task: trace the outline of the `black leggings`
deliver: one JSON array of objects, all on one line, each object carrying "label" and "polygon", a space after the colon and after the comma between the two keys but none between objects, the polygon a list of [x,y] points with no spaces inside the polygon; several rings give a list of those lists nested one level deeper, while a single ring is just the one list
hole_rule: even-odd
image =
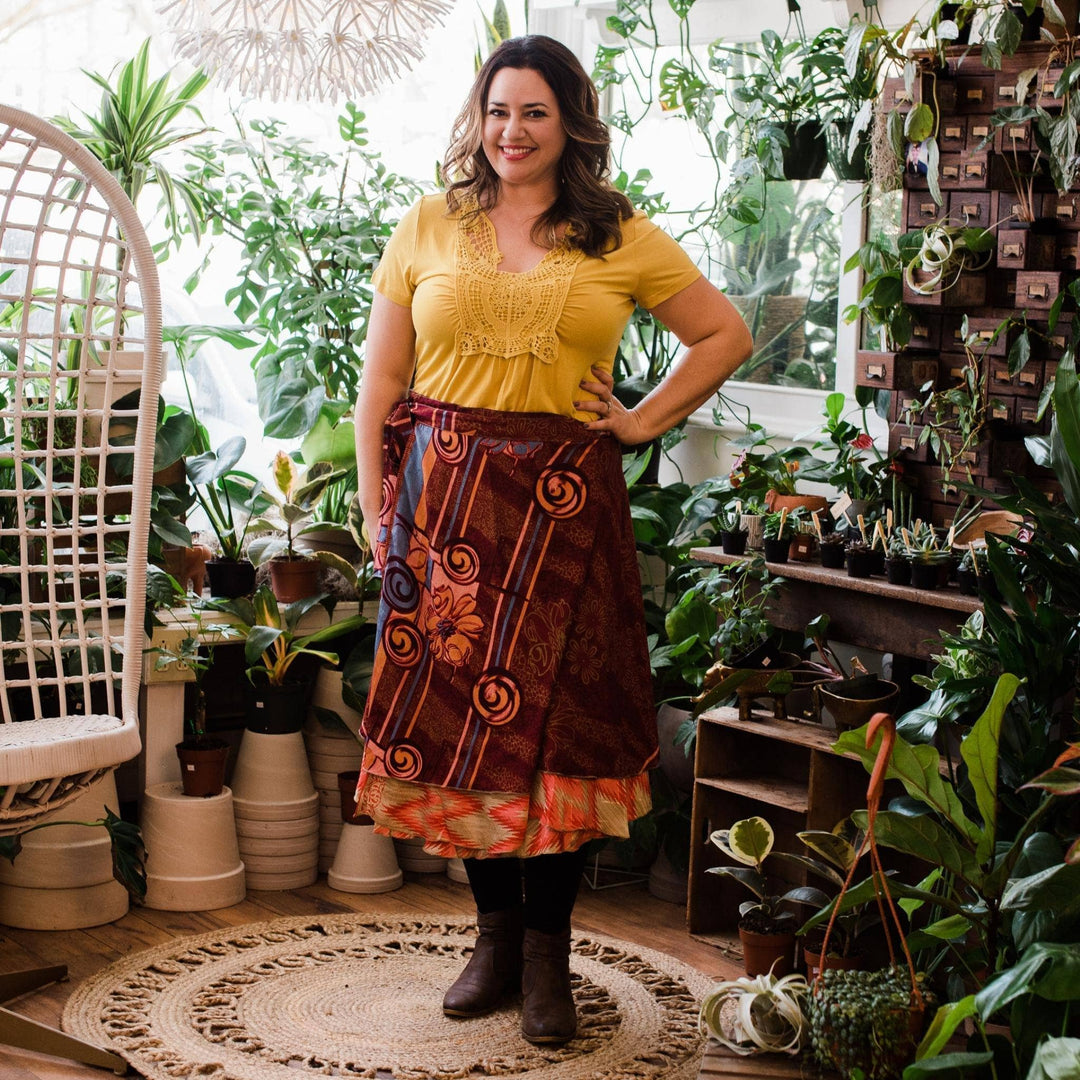
[{"label": "black leggings", "polygon": [[547,933],[560,932],[568,927],[586,860],[586,852],[584,848],[572,852],[536,856],[523,859],[504,857],[481,859],[465,859],[464,863],[478,911],[484,914],[521,906],[524,898],[524,923],[527,928]]}]

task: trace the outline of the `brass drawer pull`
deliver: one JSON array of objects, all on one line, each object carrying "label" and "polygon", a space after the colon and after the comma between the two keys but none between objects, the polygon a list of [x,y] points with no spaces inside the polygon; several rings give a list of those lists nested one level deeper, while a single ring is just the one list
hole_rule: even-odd
[{"label": "brass drawer pull", "polygon": [[979,161],[975,163],[968,163],[965,167],[964,174],[968,177],[975,177],[982,178],[985,174],[985,165]]},{"label": "brass drawer pull", "polygon": [[963,136],[963,132],[962,128],[957,126],[958,127],[946,127],[944,133],[944,139],[961,139]]},{"label": "brass drawer pull", "polygon": [[1059,203],[1056,208],[1056,215],[1060,218],[1065,218],[1074,219],[1076,215],[1076,209],[1075,205],[1070,203],[1066,204]]},{"label": "brass drawer pull", "polygon": [[864,373],[866,378],[884,378],[886,373],[886,367],[882,364],[867,364]]},{"label": "brass drawer pull", "polygon": [[982,88],[968,88],[965,97],[968,102],[982,102],[984,98],[984,92]]},{"label": "brass drawer pull", "polygon": [[987,125],[979,125],[972,128],[972,136],[982,139],[988,137],[990,129]]},{"label": "brass drawer pull", "polygon": [[1007,132],[1008,137],[1013,140],[1023,140],[1027,138],[1028,133],[1026,128],[1022,127],[1018,127],[1014,128],[1009,128]]},{"label": "brass drawer pull", "polygon": [[956,166],[946,166],[942,168],[942,175],[948,178],[959,178],[959,168]]},{"label": "brass drawer pull", "polygon": [[1028,284],[1026,293],[1028,298],[1037,299],[1046,299],[1049,291],[1046,283],[1038,282]]},{"label": "brass drawer pull", "polygon": [[1023,244],[1019,243],[1007,243],[1002,246],[1002,256],[1008,258],[1023,258]]},{"label": "brass drawer pull", "polygon": [[976,218],[981,217],[981,206],[978,204],[967,204],[961,206],[961,213],[966,217],[972,217]]}]

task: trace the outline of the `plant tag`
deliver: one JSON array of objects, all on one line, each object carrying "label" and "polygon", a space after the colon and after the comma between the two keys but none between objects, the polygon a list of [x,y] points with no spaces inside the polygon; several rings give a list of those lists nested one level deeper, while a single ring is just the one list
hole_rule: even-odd
[{"label": "plant tag", "polygon": [[834,519],[839,519],[852,504],[852,499],[847,493],[843,493],[840,497],[830,508],[830,512]]}]

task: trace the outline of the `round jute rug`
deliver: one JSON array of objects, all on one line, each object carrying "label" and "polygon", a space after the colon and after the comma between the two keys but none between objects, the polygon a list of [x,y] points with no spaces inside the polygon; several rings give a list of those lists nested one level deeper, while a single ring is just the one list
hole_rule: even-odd
[{"label": "round jute rug", "polygon": [[518,1003],[476,1020],[452,1020],[441,1014],[442,995],[461,969],[476,936],[472,919],[452,916],[389,917],[354,913],[290,918],[207,932],[122,958],[76,987],[63,1012],[64,1029],[113,1049],[150,1080],[300,1080],[304,1075],[451,1080],[472,1077],[513,1076],[536,1080],[694,1080],[705,1044],[697,1025],[699,999],[710,986],[709,978],[667,955],[598,934],[575,935],[571,965],[580,1028],[575,1040],[563,1046],[536,1047],[522,1039]]}]

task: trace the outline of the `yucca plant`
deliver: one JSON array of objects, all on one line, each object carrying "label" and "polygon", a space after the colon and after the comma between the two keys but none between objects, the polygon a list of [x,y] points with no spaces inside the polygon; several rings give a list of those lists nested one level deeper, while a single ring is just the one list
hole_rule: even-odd
[{"label": "yucca plant", "polygon": [[[183,177],[174,175],[160,157],[166,151],[209,130],[193,101],[210,80],[206,72],[199,70],[177,89],[170,89],[168,73],[151,82],[149,72],[149,39],[145,40],[134,57],[120,68],[114,86],[104,74],[83,71],[103,91],[97,115],[83,112],[85,127],[65,116],[54,117],[55,123],[99,158],[117,180],[134,206],[147,185],[159,187],[165,212],[163,220],[170,233],[169,242],[177,244],[186,227],[199,240],[205,220],[202,200],[196,187]],[[192,112],[201,126],[187,129],[174,123],[184,112]]]}]

